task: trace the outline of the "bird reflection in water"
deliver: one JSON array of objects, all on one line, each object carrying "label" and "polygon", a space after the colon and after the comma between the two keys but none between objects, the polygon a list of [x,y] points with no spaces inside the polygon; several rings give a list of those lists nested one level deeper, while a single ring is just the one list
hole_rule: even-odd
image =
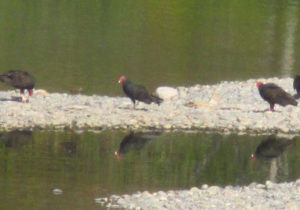
[{"label": "bird reflection in water", "polygon": [[271,136],[267,138],[268,139],[262,141],[257,147],[255,153],[251,155],[251,156],[254,161],[259,160],[265,160],[270,161],[270,168],[268,169],[269,173],[269,179],[273,182],[277,182],[280,177],[289,175],[288,174],[288,160],[285,154],[284,154],[281,159],[281,156],[287,148],[288,147],[292,145],[295,145],[296,141],[295,139],[291,140],[285,139],[277,139],[273,136]]},{"label": "bird reflection in water", "polygon": [[72,131],[69,133],[63,138],[59,145],[60,145],[59,150],[62,154],[65,154],[69,156],[73,156],[77,155],[79,149],[78,149],[80,141],[80,134],[74,131]]},{"label": "bird reflection in water", "polygon": [[15,131],[8,132],[4,132],[0,134],[0,144],[4,144],[6,148],[12,148],[16,149],[21,148],[25,145],[31,143],[33,140],[32,131],[27,131],[13,130]]},{"label": "bird reflection in water", "polygon": [[295,144],[295,138],[294,140],[282,139],[277,139],[273,136],[271,136],[264,140],[257,146],[255,153],[251,155],[252,159],[255,160],[259,159],[264,160],[270,160],[278,157],[284,152],[287,147],[293,144]]},{"label": "bird reflection in water", "polygon": [[118,151],[115,152],[115,155],[118,160],[121,160],[123,155],[125,155],[128,151],[133,150],[138,150],[142,148],[146,143],[153,139],[157,138],[160,134],[159,132],[153,133],[134,133],[132,130],[130,133],[123,138],[120,144]]}]

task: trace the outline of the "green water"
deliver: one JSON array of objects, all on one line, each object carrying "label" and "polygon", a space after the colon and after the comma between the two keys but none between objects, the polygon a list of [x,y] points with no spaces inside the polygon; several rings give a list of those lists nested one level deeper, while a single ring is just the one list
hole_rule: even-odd
[{"label": "green water", "polygon": [[[250,158],[251,154],[255,152],[256,148],[268,136],[249,136],[190,133],[192,134],[178,132],[170,133],[142,134],[143,137],[137,137],[126,144],[123,155],[119,159],[113,154],[118,150],[122,141],[128,134],[124,132],[110,132],[94,133],[90,132],[76,133],[71,131],[61,132],[44,131],[40,132],[26,132],[0,133],[0,209],[93,209],[99,206],[94,203],[94,198],[115,194],[132,193],[146,190],[150,191],[182,189],[188,189],[193,186],[200,187],[205,183],[212,185],[244,185],[254,182],[262,183],[270,179],[276,182],[289,181],[299,178],[300,172],[299,164],[300,159],[298,137],[295,143],[286,148],[281,155],[271,160],[259,160],[255,161]],[[53,195],[52,190],[57,188],[64,190],[62,195]]]},{"label": "green water", "polygon": [[[122,95],[121,89],[117,83],[119,76],[123,74],[135,81],[143,84],[152,91],[159,85],[177,85],[207,84],[216,83],[223,80],[243,80],[251,78],[279,76],[291,76],[300,72],[300,23],[299,0],[276,1],[264,0],[242,1],[231,0],[221,1],[178,0],[172,1],[158,0],[93,0],[79,1],[37,0],[27,1],[11,0],[0,2],[0,73],[10,69],[24,69],[33,73],[37,79],[37,88],[43,88],[49,91],[70,92],[77,92],[81,88],[84,94]],[[2,84],[0,89],[7,89]]]}]

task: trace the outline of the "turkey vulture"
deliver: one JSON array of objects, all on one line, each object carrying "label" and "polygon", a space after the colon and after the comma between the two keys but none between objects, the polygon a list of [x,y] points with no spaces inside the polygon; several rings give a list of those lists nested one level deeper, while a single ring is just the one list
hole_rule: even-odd
[{"label": "turkey vulture", "polygon": [[251,155],[251,156],[253,160],[260,159],[264,159],[266,160],[275,158],[281,155],[286,148],[292,144],[295,143],[295,140],[285,140],[281,139],[275,140],[277,139],[273,136],[271,136],[264,140],[257,146],[255,153]]},{"label": "turkey vulture", "polygon": [[160,133],[159,132],[153,133],[135,133],[132,131],[131,130],[130,134],[126,135],[122,140],[119,147],[119,150],[115,152],[115,155],[118,160],[120,160],[122,155],[126,154],[126,153],[132,149],[141,149],[147,142],[160,135]]},{"label": "turkey vulture", "polygon": [[298,93],[294,95],[295,100],[296,99],[299,99],[300,97],[300,76],[296,75],[298,76],[295,76],[293,83],[293,87],[296,91]]},{"label": "turkey vulture", "polygon": [[136,101],[140,101],[146,103],[146,104],[155,103],[159,105],[159,104],[164,100],[160,98],[149,93],[145,87],[144,86],[135,84],[128,80],[127,80],[125,76],[121,76],[119,79],[119,83],[122,84],[123,90],[126,95],[132,100],[134,108],[135,108],[135,103]]},{"label": "turkey vulture", "polygon": [[25,71],[19,70],[11,70],[1,75],[0,76],[0,81],[5,83],[18,89],[20,89],[20,92],[22,96],[22,101],[28,101],[28,98],[25,98],[24,95],[24,91],[27,90],[30,97],[31,96],[33,95],[33,89],[35,85],[35,80],[33,76],[29,73]]},{"label": "turkey vulture", "polygon": [[273,83],[268,83],[264,84],[261,82],[257,82],[256,85],[262,98],[267,101],[270,105],[270,110],[273,111],[274,111],[274,105],[277,104],[281,105],[282,106],[290,105],[297,106],[297,102],[290,94],[286,92],[280,87]]}]

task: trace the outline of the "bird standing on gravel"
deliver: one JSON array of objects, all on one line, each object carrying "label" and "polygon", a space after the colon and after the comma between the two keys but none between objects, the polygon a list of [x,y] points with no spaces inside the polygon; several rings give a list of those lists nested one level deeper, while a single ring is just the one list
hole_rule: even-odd
[{"label": "bird standing on gravel", "polygon": [[148,104],[155,103],[159,105],[159,104],[164,100],[160,98],[149,93],[144,86],[140,85],[137,85],[128,80],[127,80],[125,76],[121,76],[118,82],[122,85],[124,93],[132,100],[134,108],[135,108],[135,103],[136,101],[140,101],[145,103]]},{"label": "bird standing on gravel", "polygon": [[[29,96],[32,96],[33,94],[33,89],[35,85],[35,80],[33,76],[29,73],[25,71],[19,70],[11,70],[1,75],[0,76],[0,81],[2,82],[18,89],[20,89],[20,91],[22,98],[22,102],[26,101],[27,103],[29,100]],[[27,90],[28,92],[28,97],[25,97],[24,95],[24,91]]]},{"label": "bird standing on gravel", "polygon": [[259,91],[260,96],[266,101],[270,104],[270,110],[274,112],[274,108],[275,104],[278,104],[282,106],[290,105],[297,106],[298,103],[297,102],[290,94],[285,91],[280,87],[273,83],[268,83],[264,84],[261,82],[257,82],[256,85]]}]

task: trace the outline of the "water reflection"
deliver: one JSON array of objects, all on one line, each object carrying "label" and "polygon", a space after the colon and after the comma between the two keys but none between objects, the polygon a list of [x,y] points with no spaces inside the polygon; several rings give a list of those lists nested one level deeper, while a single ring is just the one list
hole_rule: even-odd
[{"label": "water reflection", "polygon": [[[266,136],[228,135],[223,135],[216,133],[191,133],[177,132],[163,133],[135,132],[125,133],[121,131],[114,132],[108,131],[99,133],[87,132],[78,133],[71,131],[61,132],[43,131],[27,132],[14,131],[7,133],[0,133],[0,209],[96,209],[94,198],[114,194],[121,194],[147,190],[151,192],[161,190],[187,189],[194,186],[200,187],[204,183],[211,185],[246,185],[252,182],[262,183],[269,179],[279,182],[294,180],[298,178],[300,174],[299,162],[300,158],[299,154],[300,144],[289,144],[289,140],[283,139],[276,139],[276,148],[281,151],[268,156],[277,157],[269,161],[253,161],[249,156],[256,150],[260,151],[265,149],[256,149],[258,145],[267,145],[275,141]],[[64,193],[59,196],[53,196],[52,189],[61,189]],[[123,161],[115,161],[119,157]],[[117,156],[113,155],[117,149]],[[288,148],[288,152],[283,151]]]},{"label": "water reflection", "polygon": [[116,158],[119,160],[121,160],[122,156],[124,155],[131,150],[138,150],[142,149],[147,142],[153,139],[158,137],[161,133],[158,132],[154,133],[134,133],[134,131],[131,131],[130,133],[123,138],[120,144],[119,148],[115,153]]},{"label": "water reflection", "polygon": [[32,143],[33,143],[32,132],[33,131],[25,131],[13,130],[15,131],[1,133],[0,136],[0,146],[1,144],[5,145],[6,148],[15,148],[13,149],[21,148],[25,145]]},{"label": "water reflection", "polygon": [[[268,175],[268,179],[274,182],[278,182],[279,179],[283,177],[288,177],[289,171],[288,161],[287,154],[285,152],[287,148],[292,146],[296,146],[296,141],[294,138],[293,140],[276,138],[275,136],[269,136],[269,137],[261,142],[257,147],[255,153],[251,155],[252,159],[256,161],[257,160],[266,160],[265,167],[269,168]],[[270,163],[269,166],[266,164]]]},{"label": "water reflection", "polygon": [[251,155],[252,159],[254,160],[261,159],[266,160],[270,160],[278,157],[285,151],[287,147],[293,144],[297,141],[293,140],[281,139],[276,139],[276,137],[275,136],[271,136],[264,140],[257,146],[255,153]]},{"label": "water reflection", "polygon": [[65,139],[66,140],[60,142],[61,152],[62,153],[64,153],[68,155],[76,155],[78,151],[78,146],[80,139],[80,135],[78,133],[72,132],[69,137]]}]

